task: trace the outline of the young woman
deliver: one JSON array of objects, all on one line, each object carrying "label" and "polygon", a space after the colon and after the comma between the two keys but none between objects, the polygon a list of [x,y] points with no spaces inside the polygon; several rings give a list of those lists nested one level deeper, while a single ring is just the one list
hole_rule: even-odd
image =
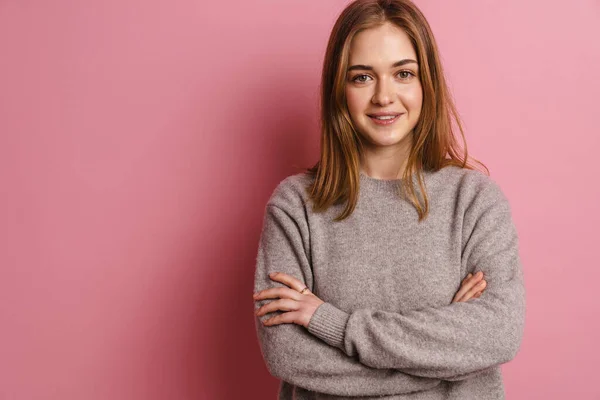
[{"label": "young woman", "polygon": [[323,68],[321,100],[322,139],[320,161],[305,172],[287,177],[277,186],[267,204],[257,258],[254,295],[258,338],[269,373],[281,379],[279,399],[342,399],[346,398],[429,399],[504,399],[500,365],[514,358],[520,346],[524,328],[525,290],[518,249],[518,239],[507,198],[490,176],[470,166],[465,142],[462,152],[454,136],[453,121],[464,136],[460,119],[448,92],[434,36],[424,16],[410,0],[359,0],[348,5],[337,20],[330,37]]}]

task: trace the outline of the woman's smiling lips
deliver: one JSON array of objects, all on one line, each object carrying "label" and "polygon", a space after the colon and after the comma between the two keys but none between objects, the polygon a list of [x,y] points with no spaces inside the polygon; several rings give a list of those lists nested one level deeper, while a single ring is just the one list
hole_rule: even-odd
[{"label": "woman's smiling lips", "polygon": [[388,125],[392,124],[397,121],[399,117],[403,115],[403,113],[383,112],[367,114],[374,123],[378,125]]}]

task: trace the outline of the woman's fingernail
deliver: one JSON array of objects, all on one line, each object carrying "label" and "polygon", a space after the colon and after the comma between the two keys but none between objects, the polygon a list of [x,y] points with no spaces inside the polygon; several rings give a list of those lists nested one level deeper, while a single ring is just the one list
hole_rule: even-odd
[{"label": "woman's fingernail", "polygon": [[478,278],[483,276],[483,275],[482,271],[480,271],[476,273],[476,277]]}]

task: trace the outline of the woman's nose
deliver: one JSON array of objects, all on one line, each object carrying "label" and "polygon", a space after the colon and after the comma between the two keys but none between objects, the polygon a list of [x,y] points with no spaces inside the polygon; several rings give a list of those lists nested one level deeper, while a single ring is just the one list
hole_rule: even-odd
[{"label": "woman's nose", "polygon": [[393,102],[393,93],[391,92],[392,88],[392,85],[383,81],[379,81],[376,86],[375,93],[371,100],[373,104],[378,104],[384,106],[392,102]]}]

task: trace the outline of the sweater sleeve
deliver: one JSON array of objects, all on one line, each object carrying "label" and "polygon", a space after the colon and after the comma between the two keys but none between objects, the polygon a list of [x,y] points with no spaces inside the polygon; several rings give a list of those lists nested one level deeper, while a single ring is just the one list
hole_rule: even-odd
[{"label": "sweater sleeve", "polygon": [[332,346],[343,350],[348,356],[357,357],[361,363],[374,368],[393,368],[412,375],[447,380],[457,380],[466,379],[513,359],[520,347],[525,323],[525,295],[524,280],[519,256],[517,231],[512,220],[510,205],[498,185],[491,178],[465,209],[462,230],[463,243],[462,262],[468,271],[481,270],[488,284],[483,295],[479,298],[437,307],[431,307],[399,313],[368,309],[359,309],[349,314],[329,303],[321,304],[309,321],[308,331]]},{"label": "sweater sleeve", "polygon": [[[338,396],[376,396],[400,394],[429,389],[441,384],[441,380],[414,376],[393,369],[373,368],[360,363],[357,359],[349,356],[312,335],[303,326],[285,323],[271,326],[264,326],[261,322],[282,313],[278,310],[260,317],[255,317],[255,325],[262,355],[270,374],[287,382],[306,389]],[[307,227],[299,215],[292,215],[280,208],[272,205],[267,205],[260,240],[256,265],[254,291],[258,291],[273,287],[288,287],[282,283],[271,280],[268,276],[269,272],[280,271],[295,277],[303,282],[312,290],[313,286],[312,270],[305,247],[309,242],[306,236],[308,232]],[[260,307],[274,299],[255,301],[255,311]],[[329,328],[324,325],[321,331],[326,334]],[[334,323],[338,320],[326,321],[326,314],[323,323]],[[333,330],[341,330],[344,326],[334,326]]]}]

